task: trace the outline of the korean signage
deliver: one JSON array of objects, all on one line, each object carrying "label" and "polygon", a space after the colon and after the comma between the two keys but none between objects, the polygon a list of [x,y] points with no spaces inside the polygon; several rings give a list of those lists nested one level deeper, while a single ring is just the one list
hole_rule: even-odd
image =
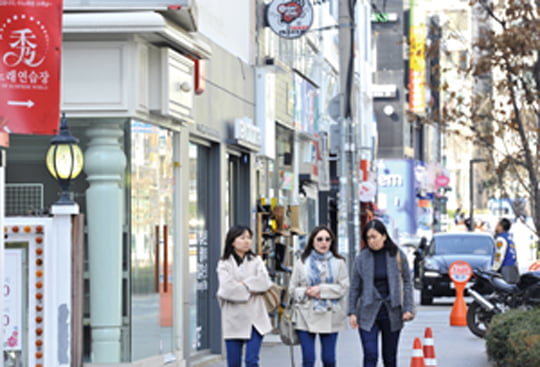
[{"label": "korean signage", "polygon": [[4,309],[2,313],[2,325],[4,332],[4,336],[3,347],[4,351],[10,351],[21,350],[22,346],[21,338],[22,326],[22,249],[5,249],[5,255],[3,292],[4,302]]},{"label": "korean signage", "polygon": [[296,130],[313,135],[318,131],[318,117],[319,90],[312,83],[295,72],[294,77],[294,98],[293,123]]},{"label": "korean signage", "polygon": [[420,7],[411,2],[410,19],[411,26],[409,29],[410,34],[409,65],[409,111],[418,114],[424,114],[426,106],[425,87],[426,74],[425,55],[426,31],[426,26],[422,23],[423,19],[420,11]]},{"label": "korean signage", "polygon": [[242,118],[238,118],[234,120],[234,139],[236,143],[247,147],[255,151],[259,151],[261,147],[261,130],[258,126],[254,125],[252,119],[247,117]]},{"label": "korean signage", "polygon": [[457,283],[466,283],[471,277],[473,272],[471,267],[468,263],[464,261],[458,260],[451,264],[448,269],[448,274],[451,280]]},{"label": "korean signage", "polygon": [[52,135],[56,134],[59,123],[60,93],[60,69],[62,38],[62,0],[0,0],[0,119],[4,124],[1,128],[13,133],[26,134],[39,134]]},{"label": "korean signage", "polygon": [[425,57],[425,45],[426,39],[425,35],[426,31],[424,25],[410,28],[410,55],[409,78],[409,110],[414,113],[421,114],[425,113],[425,80],[426,76]]},{"label": "korean signage", "polygon": [[266,15],[268,24],[275,33],[281,37],[289,39],[298,38],[308,31],[312,24],[313,20],[313,8],[309,0],[273,0],[272,3],[268,6]]}]

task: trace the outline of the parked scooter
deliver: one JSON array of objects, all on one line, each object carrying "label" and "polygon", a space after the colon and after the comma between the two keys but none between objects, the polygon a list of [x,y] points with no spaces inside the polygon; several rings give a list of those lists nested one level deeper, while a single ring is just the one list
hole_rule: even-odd
[{"label": "parked scooter", "polygon": [[519,281],[515,284],[510,284],[505,281],[499,273],[490,270],[474,269],[474,276],[477,278],[474,284],[467,292],[474,300],[468,305],[467,318],[467,324],[470,331],[475,335],[479,337],[484,337],[488,326],[493,316],[499,313],[504,313],[510,309],[540,307],[540,272],[528,272],[521,275]]}]

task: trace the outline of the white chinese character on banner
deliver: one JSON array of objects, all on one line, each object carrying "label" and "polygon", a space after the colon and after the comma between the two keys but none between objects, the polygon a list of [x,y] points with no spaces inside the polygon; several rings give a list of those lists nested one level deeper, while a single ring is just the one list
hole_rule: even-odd
[{"label": "white chinese character on banner", "polygon": [[9,37],[16,40],[8,45],[15,51],[8,52],[4,54],[3,61],[7,66],[15,67],[22,63],[31,67],[38,67],[45,59],[43,56],[40,60],[36,60],[37,43],[32,41],[36,39],[36,35],[29,29],[25,28],[26,29],[14,30]]}]

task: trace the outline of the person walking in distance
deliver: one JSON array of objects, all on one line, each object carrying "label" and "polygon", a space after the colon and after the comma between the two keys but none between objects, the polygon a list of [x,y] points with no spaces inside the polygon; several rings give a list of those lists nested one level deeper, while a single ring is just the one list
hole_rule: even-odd
[{"label": "person walking in distance", "polygon": [[349,316],[351,328],[359,328],[360,338],[364,354],[363,367],[376,367],[378,359],[378,337],[382,334],[382,357],[385,367],[397,367],[397,356],[400,333],[405,321],[413,320],[414,310],[413,290],[410,271],[406,256],[391,239],[384,224],[375,218],[366,225],[362,234],[363,239],[368,246],[360,251],[356,258],[352,272],[349,302]]},{"label": "person walking in distance", "polygon": [[519,271],[517,263],[517,256],[516,247],[511,234],[509,231],[511,227],[511,221],[505,218],[501,218],[495,227],[495,254],[492,269],[498,272],[500,272],[505,280],[510,283],[516,283],[519,279]]},{"label": "person walking in distance", "polygon": [[218,263],[217,270],[219,284],[217,295],[221,309],[223,336],[225,340],[228,367],[242,367],[242,351],[245,344],[245,367],[258,367],[260,350],[264,334],[268,333],[273,329],[264,302],[263,293],[271,287],[272,283],[262,259],[254,254],[251,249],[253,233],[249,227],[237,225],[230,228],[226,236],[223,255]]},{"label": "person walking in distance", "polygon": [[346,328],[347,320],[347,302],[346,297],[349,285],[349,276],[345,260],[338,252],[334,234],[329,227],[321,225],[314,228],[310,233],[307,244],[300,258],[294,265],[289,286],[289,292],[296,305],[295,326],[300,342],[302,353],[303,367],[314,367],[316,359],[315,352],[315,342],[318,335],[321,346],[321,358],[323,367],[336,367],[336,347],[338,332]]}]

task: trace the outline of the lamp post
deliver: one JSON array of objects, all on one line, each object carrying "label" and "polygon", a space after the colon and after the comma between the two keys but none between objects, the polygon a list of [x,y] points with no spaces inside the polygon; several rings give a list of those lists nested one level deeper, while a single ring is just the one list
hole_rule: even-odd
[{"label": "lamp post", "polygon": [[473,216],[474,218],[474,165],[475,163],[486,162],[486,159],[480,158],[475,158],[470,160],[469,161],[469,173],[470,207],[470,226],[469,230],[474,231],[475,226]]},{"label": "lamp post", "polygon": [[51,140],[51,144],[46,155],[46,165],[51,175],[58,181],[62,191],[58,200],[54,205],[74,205],[69,188],[72,180],[79,176],[83,168],[84,160],[82,151],[78,145],[79,139],[72,136],[68,128],[65,113],[62,114],[59,134]]}]

